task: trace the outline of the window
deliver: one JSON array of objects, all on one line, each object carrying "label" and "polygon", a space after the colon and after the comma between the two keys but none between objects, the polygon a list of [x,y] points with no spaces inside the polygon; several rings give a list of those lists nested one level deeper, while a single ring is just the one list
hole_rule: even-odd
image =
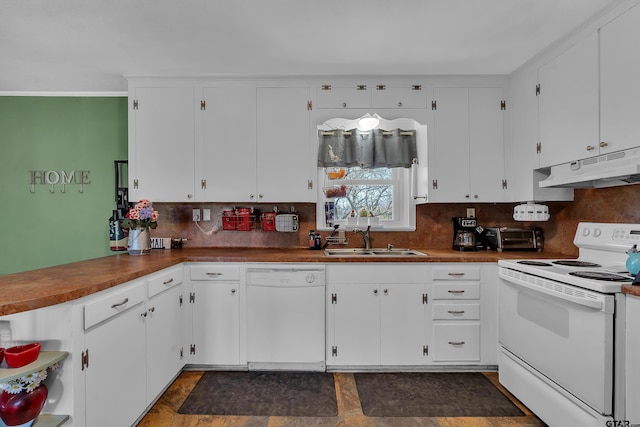
[{"label": "window", "polygon": [[410,197],[411,169],[405,168],[386,168],[364,169],[359,167],[329,168],[319,168],[319,181],[321,185],[317,213],[317,229],[331,229],[334,224],[339,224],[343,228],[355,226],[361,227],[370,225],[374,228],[389,230],[415,230],[415,205]]}]

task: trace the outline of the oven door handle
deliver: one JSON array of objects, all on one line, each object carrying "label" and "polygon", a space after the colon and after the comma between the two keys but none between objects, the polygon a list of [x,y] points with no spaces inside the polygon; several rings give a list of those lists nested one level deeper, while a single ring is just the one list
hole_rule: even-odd
[{"label": "oven door handle", "polygon": [[596,300],[592,300],[578,296],[568,294],[564,292],[561,292],[538,285],[530,283],[528,281],[509,275],[510,270],[506,270],[506,273],[501,267],[499,275],[500,278],[515,285],[526,288],[535,292],[541,293],[580,305],[601,311],[608,312],[611,310],[606,307],[603,301]]}]

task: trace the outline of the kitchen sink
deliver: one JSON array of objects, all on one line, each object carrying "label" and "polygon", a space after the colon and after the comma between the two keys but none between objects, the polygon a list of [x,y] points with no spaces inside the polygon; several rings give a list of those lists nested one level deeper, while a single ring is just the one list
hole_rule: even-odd
[{"label": "kitchen sink", "polygon": [[324,252],[326,256],[339,257],[404,257],[427,256],[427,254],[411,249],[407,249],[391,248],[393,249],[379,248],[366,249],[360,248],[325,248]]}]

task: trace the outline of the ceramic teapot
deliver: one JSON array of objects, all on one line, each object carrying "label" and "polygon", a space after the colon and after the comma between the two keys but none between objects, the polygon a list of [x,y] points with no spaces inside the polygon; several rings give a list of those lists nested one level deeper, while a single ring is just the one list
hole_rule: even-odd
[{"label": "ceramic teapot", "polygon": [[628,258],[626,264],[627,271],[632,275],[637,275],[640,270],[640,253],[637,249],[635,244],[628,252],[627,250]]}]

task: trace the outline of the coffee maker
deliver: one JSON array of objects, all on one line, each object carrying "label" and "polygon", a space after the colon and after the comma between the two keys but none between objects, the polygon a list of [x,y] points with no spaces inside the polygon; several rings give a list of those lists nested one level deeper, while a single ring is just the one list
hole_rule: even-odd
[{"label": "coffee maker", "polygon": [[484,248],[482,236],[482,227],[478,226],[476,217],[452,217],[453,227],[453,249],[460,251],[476,251]]}]

